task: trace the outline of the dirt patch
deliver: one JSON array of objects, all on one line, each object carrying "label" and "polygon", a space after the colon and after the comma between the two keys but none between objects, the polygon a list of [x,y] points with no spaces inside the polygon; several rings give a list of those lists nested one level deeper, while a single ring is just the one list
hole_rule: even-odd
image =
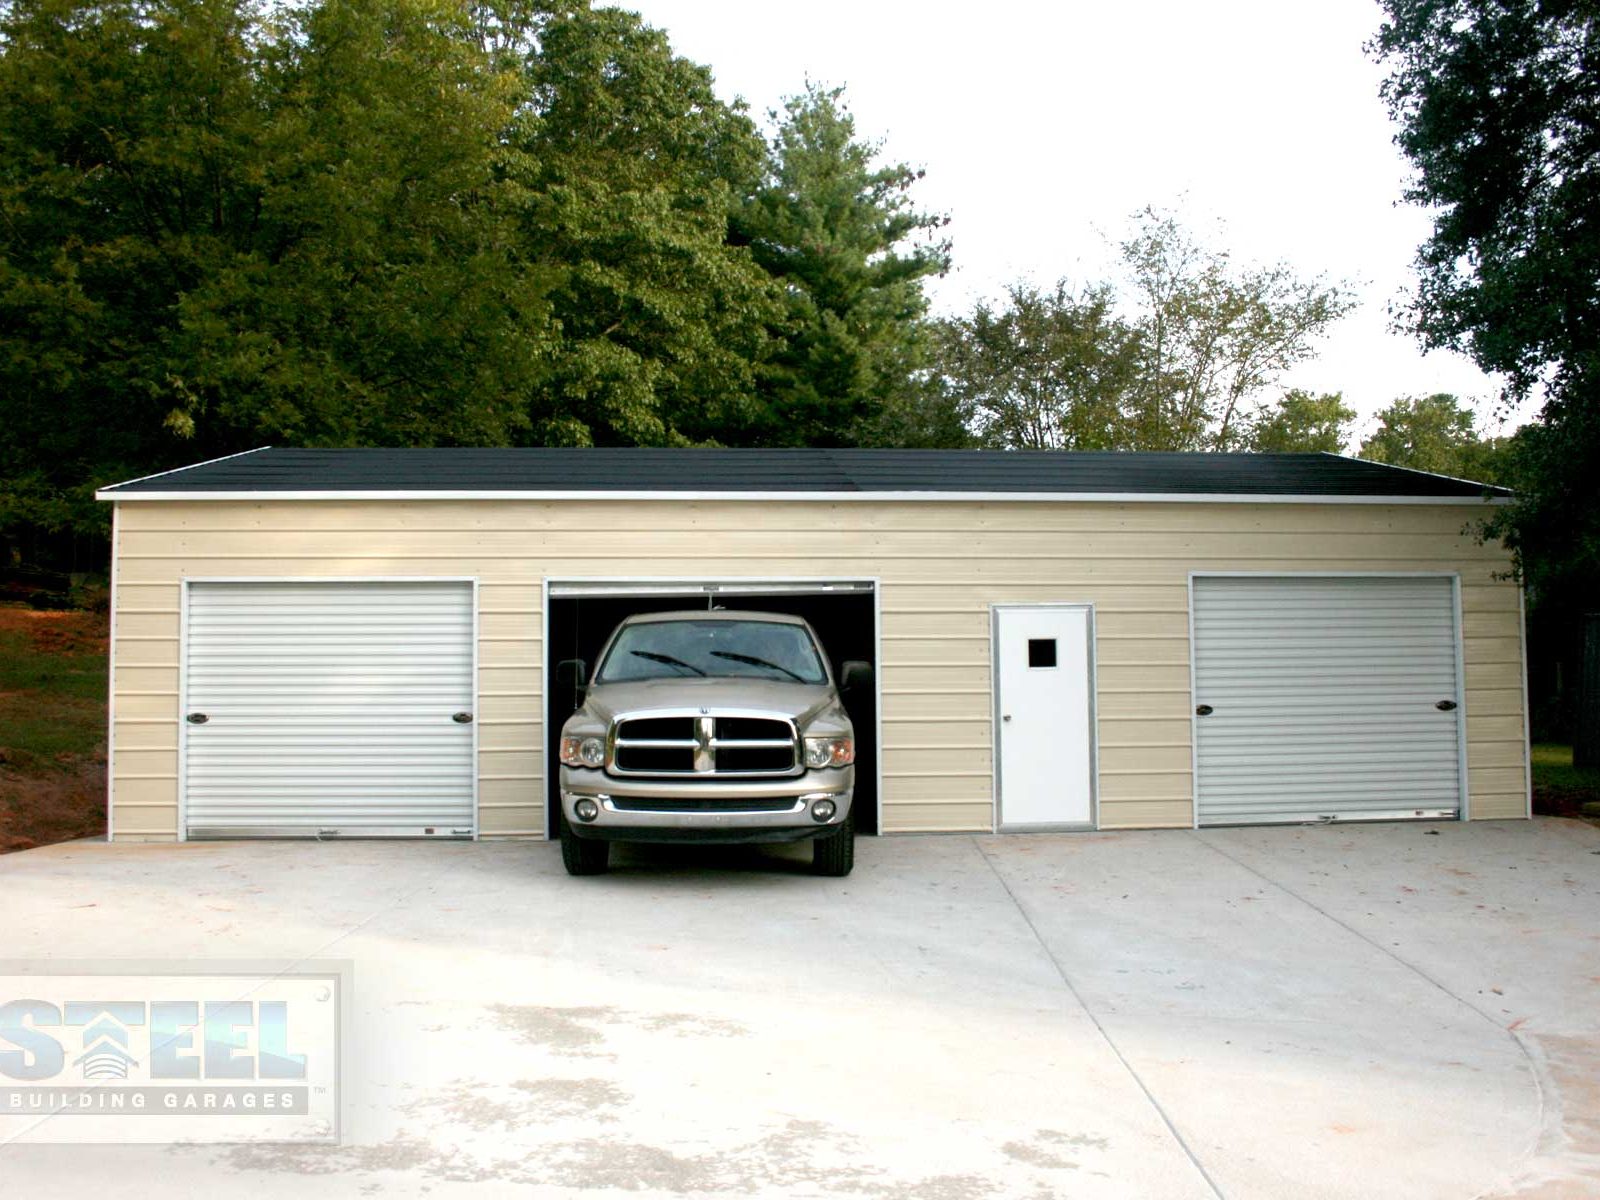
[{"label": "dirt patch", "polygon": [[733,1021],[691,1013],[642,1013],[597,1006],[570,1007],[495,1005],[488,1009],[499,1025],[527,1044],[542,1046],[554,1053],[569,1057],[615,1057],[602,1048],[609,1028],[630,1026],[682,1036],[737,1037],[748,1035],[748,1029]]},{"label": "dirt patch", "polygon": [[[567,1188],[589,1192],[658,1192],[744,1196],[780,1188],[791,1194],[872,1197],[884,1200],[981,1200],[996,1194],[996,1184],[979,1175],[938,1175],[906,1180],[894,1179],[857,1141],[822,1123],[794,1119],[751,1140],[724,1149],[685,1153],[616,1136],[531,1147],[524,1157],[499,1157],[499,1147],[474,1143],[469,1135],[540,1123],[512,1106],[491,1101],[450,1107],[451,1127],[433,1129],[426,1138],[408,1131],[376,1144],[331,1146],[243,1145],[224,1150],[217,1160],[238,1171],[304,1175],[404,1173],[416,1179],[462,1182],[495,1182],[501,1190]],[[202,1147],[173,1147],[174,1154],[210,1153]]]},{"label": "dirt patch", "polygon": [[626,1091],[600,1078],[549,1078],[537,1080],[518,1080],[508,1091],[462,1083],[432,1090],[401,1107],[407,1115],[444,1118],[447,1123],[479,1131],[512,1130],[560,1118],[581,1118],[614,1123],[619,1119],[610,1111],[625,1105],[631,1098]]},{"label": "dirt patch", "polygon": [[646,1016],[642,1020],[643,1027],[651,1031],[664,1031],[692,1035],[735,1037],[747,1035],[748,1029],[733,1021],[691,1013],[665,1013]]},{"label": "dirt patch", "polygon": [[1536,1037],[1556,1089],[1561,1115],[1561,1131],[1567,1140],[1562,1158],[1577,1163],[1576,1169],[1559,1178],[1533,1180],[1502,1196],[1502,1200],[1590,1200],[1600,1194],[1600,1043],[1591,1038],[1547,1034]]},{"label": "dirt patch", "polygon": [[1031,1140],[1006,1142],[1001,1149],[1010,1158],[1033,1166],[1056,1170],[1078,1170],[1082,1165],[1068,1154],[1084,1149],[1105,1150],[1109,1143],[1102,1138],[1070,1134],[1048,1129],[1038,1129]]},{"label": "dirt patch", "polygon": [[1536,743],[1531,748],[1532,786],[1532,811],[1537,815],[1562,817],[1585,820],[1600,827],[1600,819],[1584,812],[1583,805],[1600,803],[1600,768],[1574,766],[1573,747],[1552,743]]},{"label": "dirt patch", "polygon": [[107,615],[81,611],[38,611],[15,606],[0,605],[0,633],[19,632],[27,635],[34,649],[40,653],[67,655],[107,654],[109,645],[109,621]]},{"label": "dirt patch", "polygon": [[546,1117],[590,1117],[603,1122],[613,1122],[619,1119],[610,1111],[625,1105],[631,1098],[628,1093],[606,1080],[597,1078],[570,1079],[566,1078],[549,1078],[540,1080],[518,1080],[512,1087],[530,1096],[541,1114]]},{"label": "dirt patch", "polygon": [[13,605],[0,605],[0,854],[103,833],[105,784],[107,617],[87,611],[40,611]]},{"label": "dirt patch", "polygon": [[105,833],[106,766],[103,754],[43,771],[22,773],[0,765],[0,853],[23,850],[79,838],[101,836]]},{"label": "dirt patch", "polygon": [[571,1057],[590,1057],[607,1056],[600,1048],[605,1040],[603,1030],[605,1025],[616,1022],[616,1009],[598,1006],[569,1007],[494,1005],[489,1010],[501,1026],[526,1044],[542,1046],[558,1054]]},{"label": "dirt patch", "polygon": [[[1570,1139],[1574,1150],[1593,1159],[1600,1168],[1600,1042],[1590,1038],[1545,1034],[1537,1037],[1560,1095],[1564,1131]],[[1596,1192],[1600,1192],[1600,1170],[1595,1175]]]},{"label": "dirt patch", "polygon": [[1583,809],[1584,804],[1600,802],[1600,787],[1570,787],[1548,784],[1534,784],[1532,812],[1536,815],[1560,817],[1586,821],[1593,825],[1600,826],[1600,819],[1589,815]]}]

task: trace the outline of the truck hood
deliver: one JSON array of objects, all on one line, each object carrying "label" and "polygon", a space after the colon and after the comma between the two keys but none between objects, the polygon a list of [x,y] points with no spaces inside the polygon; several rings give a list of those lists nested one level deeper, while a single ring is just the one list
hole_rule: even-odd
[{"label": "truck hood", "polygon": [[814,685],[772,680],[713,678],[676,678],[593,685],[581,711],[608,725],[619,713],[634,713],[650,709],[694,710],[702,707],[710,710],[749,709],[792,717],[802,729],[814,718],[831,709],[836,709],[841,732],[850,728],[833,689],[825,684]]}]

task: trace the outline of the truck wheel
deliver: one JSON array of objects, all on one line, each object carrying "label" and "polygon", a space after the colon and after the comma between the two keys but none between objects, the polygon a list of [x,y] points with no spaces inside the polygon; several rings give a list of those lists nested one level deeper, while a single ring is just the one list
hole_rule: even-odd
[{"label": "truck wheel", "polygon": [[606,840],[581,838],[573,832],[563,813],[560,817],[559,831],[563,863],[568,874],[574,876],[584,876],[604,874],[608,869],[610,843]]},{"label": "truck wheel", "polygon": [[853,869],[854,845],[854,819],[852,813],[835,832],[813,840],[812,874],[834,878],[848,876]]}]

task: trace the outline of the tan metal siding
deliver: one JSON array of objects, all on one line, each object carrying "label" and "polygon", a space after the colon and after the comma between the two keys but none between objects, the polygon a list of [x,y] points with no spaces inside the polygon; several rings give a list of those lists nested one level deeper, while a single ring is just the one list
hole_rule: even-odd
[{"label": "tan metal siding", "polygon": [[120,505],[115,780],[117,837],[171,839],[176,832],[178,606],[181,577],[468,576],[480,577],[480,824],[483,834],[542,836],[542,584],[544,579],[641,576],[881,578],[884,830],[987,830],[992,818],[989,603],[1084,600],[1096,604],[1102,825],[1108,829],[1191,824],[1188,572],[1453,570],[1461,572],[1471,811],[1478,818],[1524,816],[1519,604],[1503,552],[1463,534],[1471,509],[1422,505],[1160,504],[495,501],[134,503]]}]

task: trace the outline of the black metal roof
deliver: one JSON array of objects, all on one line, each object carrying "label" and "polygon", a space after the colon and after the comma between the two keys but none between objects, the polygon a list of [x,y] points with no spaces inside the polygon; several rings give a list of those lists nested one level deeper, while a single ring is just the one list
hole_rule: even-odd
[{"label": "black metal roof", "polygon": [[1161,453],[835,449],[664,449],[620,448],[300,449],[266,448],[104,488],[107,498],[146,493],[550,493],[959,493],[1217,495],[1456,498],[1510,495],[1504,489],[1330,454]]}]

